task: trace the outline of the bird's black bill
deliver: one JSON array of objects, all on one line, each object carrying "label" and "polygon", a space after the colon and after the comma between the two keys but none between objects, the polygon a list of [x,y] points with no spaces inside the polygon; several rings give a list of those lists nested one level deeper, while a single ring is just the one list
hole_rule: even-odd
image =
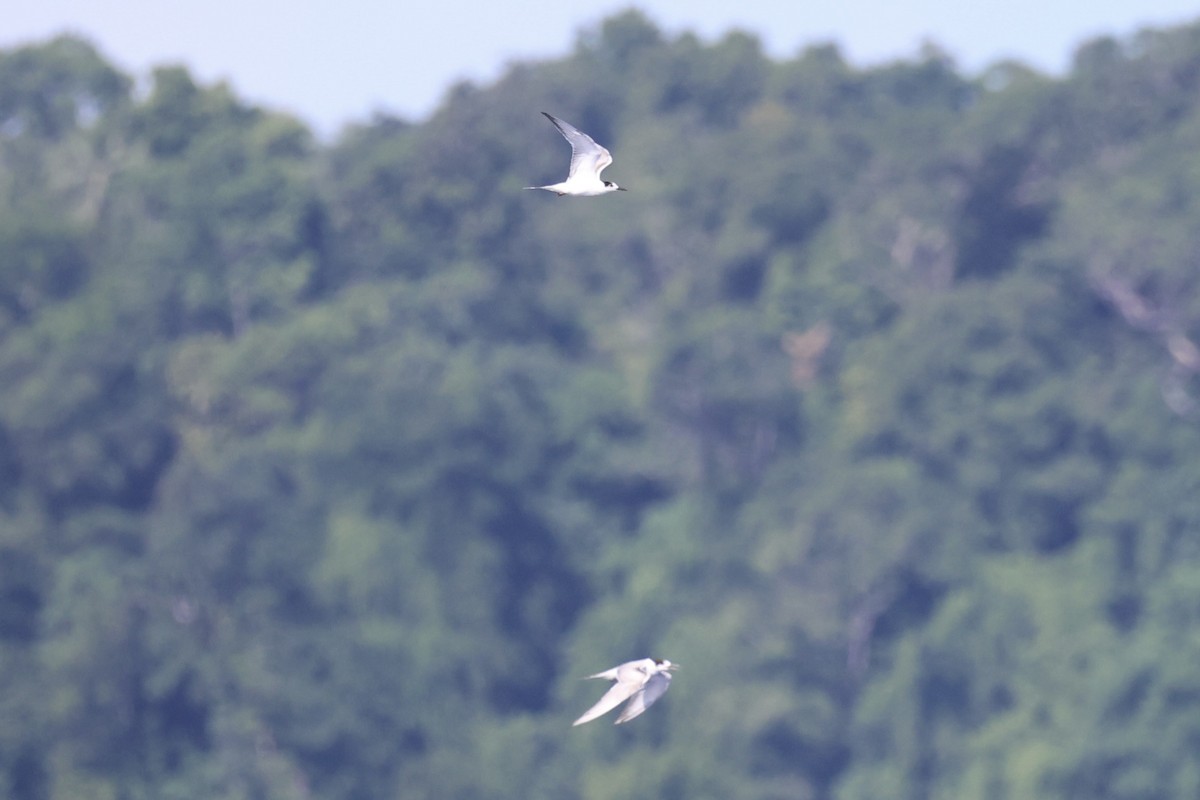
[{"label": "bird's black bill", "polygon": [[617,187],[617,190],[620,191],[629,191],[624,187]]}]

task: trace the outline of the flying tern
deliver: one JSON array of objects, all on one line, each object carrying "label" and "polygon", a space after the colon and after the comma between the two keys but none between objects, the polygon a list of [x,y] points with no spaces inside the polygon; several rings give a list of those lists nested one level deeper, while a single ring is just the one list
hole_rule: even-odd
[{"label": "flying tern", "polygon": [[574,726],[581,725],[607,713],[625,701],[630,700],[614,724],[620,724],[638,717],[668,690],[671,679],[670,672],[680,666],[664,659],[645,658],[628,662],[602,672],[587,677],[591,679],[603,678],[615,682],[598,702],[574,722]]},{"label": "flying tern", "polygon": [[611,181],[602,180],[599,175],[613,160],[609,151],[597,143],[589,136],[568,123],[546,112],[542,112],[556,127],[572,147],[572,156],[568,176],[565,181],[551,185],[524,187],[528,189],[540,189],[553,192],[558,195],[593,196],[616,191],[627,191]]}]

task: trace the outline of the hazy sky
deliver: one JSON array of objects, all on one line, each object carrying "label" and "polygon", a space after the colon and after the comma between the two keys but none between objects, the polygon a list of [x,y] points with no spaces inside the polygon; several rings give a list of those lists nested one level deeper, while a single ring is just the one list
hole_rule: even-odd
[{"label": "hazy sky", "polygon": [[295,112],[323,133],[334,133],[344,122],[367,119],[376,109],[418,119],[431,111],[449,85],[464,78],[482,83],[498,77],[509,60],[555,58],[569,53],[579,30],[634,4],[670,33],[692,30],[710,41],[734,26],[757,34],[770,54],[787,58],[813,42],[835,40],[854,63],[867,64],[913,55],[923,41],[934,41],[952,54],[962,68],[974,71],[1001,58],[1014,57],[1046,71],[1061,71],[1079,42],[1101,34],[1127,35],[1142,27],[1175,24],[1200,18],[1195,0],[848,0],[815,4],[783,0],[652,0],[632,4],[618,0],[419,0],[37,0],[7,3],[0,26],[0,48],[36,41],[67,30],[88,36],[111,61],[141,79],[157,64],[184,63],[203,81],[228,80],[242,98]]}]

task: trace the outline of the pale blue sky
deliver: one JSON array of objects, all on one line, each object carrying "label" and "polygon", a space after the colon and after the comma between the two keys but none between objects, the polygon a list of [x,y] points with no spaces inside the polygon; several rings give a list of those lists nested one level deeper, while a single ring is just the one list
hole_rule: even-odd
[{"label": "pale blue sky", "polygon": [[133,0],[38,0],[7,4],[0,27],[0,48],[40,40],[64,31],[80,33],[94,41],[110,60],[141,79],[157,64],[184,63],[203,81],[227,80],[244,98],[294,112],[325,134],[334,133],[344,122],[367,119],[376,109],[418,120],[433,109],[447,87],[461,78],[485,83],[499,76],[510,60],[557,58],[569,52],[579,30],[634,4],[670,33],[692,30],[708,41],[735,27],[757,34],[770,54],[787,58],[813,42],[834,40],[854,63],[864,65],[913,55],[924,41],[933,41],[949,51],[964,69],[973,71],[1002,58],[1014,57],[1046,71],[1062,71],[1078,43],[1101,34],[1128,35],[1142,27],[1176,24],[1200,18],[1195,0],[853,0],[820,3],[786,0],[646,0],[636,3],[607,0],[506,0],[497,3],[474,0]]}]

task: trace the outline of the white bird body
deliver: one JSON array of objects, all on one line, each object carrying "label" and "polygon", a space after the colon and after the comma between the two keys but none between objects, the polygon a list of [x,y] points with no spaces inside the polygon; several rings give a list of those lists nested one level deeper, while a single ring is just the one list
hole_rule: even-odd
[{"label": "white bird body", "polygon": [[670,670],[677,669],[679,665],[664,659],[647,658],[624,663],[610,669],[587,677],[591,679],[603,678],[615,682],[598,702],[574,722],[574,726],[581,725],[607,713],[625,701],[629,701],[614,724],[620,724],[638,717],[668,690],[671,679]]},{"label": "white bird body", "polygon": [[539,189],[553,192],[558,195],[591,196],[626,190],[612,182],[600,179],[600,174],[613,160],[609,151],[597,143],[589,136],[568,123],[553,116],[546,112],[542,112],[556,127],[572,147],[572,156],[568,176],[565,181],[550,185],[525,187],[527,189]]}]

